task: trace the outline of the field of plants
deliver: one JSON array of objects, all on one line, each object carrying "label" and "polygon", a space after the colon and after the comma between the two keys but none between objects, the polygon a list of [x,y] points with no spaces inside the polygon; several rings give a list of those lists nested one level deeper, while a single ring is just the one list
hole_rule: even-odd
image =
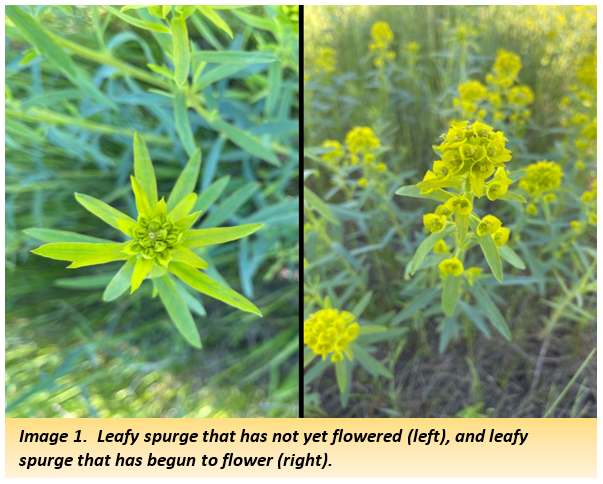
[{"label": "field of plants", "polygon": [[596,417],[596,365],[597,85],[596,6],[315,6],[304,9],[304,412],[309,417]]},{"label": "field of plants", "polygon": [[6,417],[298,417],[299,386],[299,145],[299,17],[297,6],[6,6],[6,104]]}]

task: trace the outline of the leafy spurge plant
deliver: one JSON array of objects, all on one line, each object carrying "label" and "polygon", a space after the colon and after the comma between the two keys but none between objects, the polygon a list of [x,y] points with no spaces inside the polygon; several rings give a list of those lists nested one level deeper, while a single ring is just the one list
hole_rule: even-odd
[{"label": "leafy spurge plant", "polygon": [[[434,211],[423,216],[423,224],[432,233],[419,246],[407,269],[407,274],[412,275],[420,268],[429,252],[433,251],[439,261],[438,267],[443,280],[442,291],[442,309],[447,316],[452,316],[461,290],[460,279],[463,274],[469,287],[474,287],[474,283],[482,271],[478,268],[463,268],[465,254],[475,245],[479,245],[493,274],[498,281],[503,282],[502,258],[517,266],[523,263],[512,249],[505,246],[509,239],[510,231],[496,215],[488,214],[481,218],[474,212],[476,199],[486,197],[491,201],[502,200],[526,203],[525,198],[508,191],[508,187],[521,176],[523,172],[509,173],[504,164],[511,160],[511,153],[506,147],[504,134],[480,122],[469,125],[468,121],[453,123],[447,134],[441,135],[443,143],[432,148],[442,157],[433,163],[433,170],[427,172],[423,180],[415,186],[401,187],[396,193],[400,195],[436,200],[442,203]],[[445,237],[452,237],[456,245],[451,255]]]},{"label": "leafy spurge plant", "polygon": [[192,230],[202,211],[193,211],[197,202],[197,195],[193,193],[201,164],[200,150],[195,151],[182,172],[166,202],[164,198],[158,199],[155,172],[144,140],[137,133],[134,140],[134,174],[131,178],[138,216],[136,220],[92,196],[75,193],[76,200],[93,214],[127,236],[128,240],[122,243],[61,231],[47,231],[43,229],[29,229],[30,234],[50,243],[43,245],[31,252],[44,257],[73,262],[67,268],[76,268],[118,261],[126,261],[108,285],[103,296],[104,301],[114,300],[131,287],[130,293],[135,292],[146,278],[152,279],[154,287],[154,296],[158,294],[176,326],[189,343],[196,347],[201,347],[200,336],[186,303],[168,271],[196,290],[244,311],[250,312],[261,316],[259,309],[241,295],[211,278],[199,270],[208,268],[208,263],[191,249],[203,246],[228,242],[250,235],[263,225],[258,223],[231,227]]}]

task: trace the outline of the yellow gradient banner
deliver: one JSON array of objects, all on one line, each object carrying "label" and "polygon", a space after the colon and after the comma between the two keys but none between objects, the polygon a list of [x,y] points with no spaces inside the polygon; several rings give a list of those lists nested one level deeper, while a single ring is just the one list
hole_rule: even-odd
[{"label": "yellow gradient banner", "polygon": [[179,478],[204,477],[596,477],[596,419],[126,419],[5,419],[6,477],[170,477]]}]

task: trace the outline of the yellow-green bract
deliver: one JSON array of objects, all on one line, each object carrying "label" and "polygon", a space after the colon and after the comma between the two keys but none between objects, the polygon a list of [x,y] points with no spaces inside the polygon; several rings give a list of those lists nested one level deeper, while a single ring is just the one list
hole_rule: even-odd
[{"label": "yellow-green bract", "polygon": [[197,195],[193,192],[201,165],[201,154],[199,149],[194,152],[178,179],[166,203],[164,198],[158,199],[155,172],[144,140],[136,133],[134,141],[134,174],[131,178],[138,214],[136,220],[94,197],[76,193],[75,197],[86,209],[108,224],[124,233],[129,239],[123,243],[83,236],[75,233],[63,232],[60,241],[47,240],[40,228],[37,237],[51,243],[43,245],[31,252],[44,257],[72,262],[69,269],[118,261],[126,261],[108,285],[103,296],[104,301],[114,300],[130,288],[133,294],[147,277],[154,283],[154,294],[158,294],[176,326],[189,343],[196,347],[201,347],[200,337],[191,314],[169,271],[194,289],[232,306],[261,316],[259,309],[241,295],[198,270],[207,268],[209,264],[190,248],[236,240],[254,233],[263,225],[259,223],[230,227],[199,229],[191,229],[200,217],[201,211],[190,213],[197,201]]}]

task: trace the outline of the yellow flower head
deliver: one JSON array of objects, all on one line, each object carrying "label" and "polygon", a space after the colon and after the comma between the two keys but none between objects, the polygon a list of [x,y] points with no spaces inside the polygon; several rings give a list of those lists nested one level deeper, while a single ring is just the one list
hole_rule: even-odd
[{"label": "yellow flower head", "polygon": [[305,345],[312,349],[315,354],[321,355],[324,361],[330,353],[332,362],[341,361],[345,353],[351,361],[353,356],[351,351],[348,347],[350,343],[356,339],[359,333],[360,326],[354,321],[354,317],[351,313],[334,309],[324,309],[310,315],[310,316],[304,323],[304,341]]},{"label": "yellow flower head", "polygon": [[462,215],[469,215],[472,211],[473,207],[471,201],[467,198],[463,196],[456,196],[446,200],[445,207],[451,212],[456,213]]},{"label": "yellow flower head", "polygon": [[424,215],[423,220],[424,225],[433,233],[438,233],[442,231],[446,226],[447,221],[444,215],[440,216],[433,214],[428,214]]},{"label": "yellow flower head", "polygon": [[486,97],[487,92],[486,87],[482,85],[479,81],[468,81],[458,87],[461,99],[464,102],[478,102],[482,100]]},{"label": "yellow flower head", "polygon": [[440,254],[444,254],[449,252],[449,249],[447,245],[443,239],[441,239],[434,245],[433,249],[434,253]]},{"label": "yellow flower head", "polygon": [[554,162],[542,161],[541,161],[528,165],[527,173],[520,181],[520,186],[530,194],[533,195],[537,195],[542,192],[557,189],[561,184],[563,173],[560,165]]},{"label": "yellow flower head", "polygon": [[514,104],[518,106],[526,106],[533,103],[534,98],[534,94],[530,87],[524,85],[512,87],[509,93],[508,98],[509,103]]},{"label": "yellow flower head", "polygon": [[327,152],[322,155],[322,160],[329,164],[337,162],[340,158],[344,156],[344,151],[342,145],[338,141],[332,140],[327,140],[322,143],[322,147],[327,148],[331,148],[331,150]]},{"label": "yellow flower head", "polygon": [[503,246],[508,240],[510,235],[510,231],[508,228],[502,227],[501,227],[492,235],[495,243],[499,248]]},{"label": "yellow flower head", "polygon": [[376,45],[383,48],[393,41],[394,36],[389,24],[386,22],[376,22],[371,29],[371,35],[373,40]]},{"label": "yellow flower head", "polygon": [[375,135],[371,129],[367,127],[357,127],[348,132],[346,139],[346,143],[350,152],[355,153],[369,154],[371,152],[377,150],[380,146],[380,140]]},{"label": "yellow flower head", "polygon": [[385,172],[387,169],[387,165],[384,163],[378,163],[377,166],[377,171],[380,172]]},{"label": "yellow flower head", "polygon": [[335,71],[337,61],[335,55],[335,50],[330,48],[321,48],[318,53],[318,56],[315,62],[316,70],[319,73],[323,71],[327,73],[331,73]]},{"label": "yellow flower head", "polygon": [[358,185],[362,188],[366,188],[369,184],[368,180],[367,179],[363,177],[358,180]]},{"label": "yellow flower head", "polygon": [[477,228],[477,234],[480,236],[484,236],[489,233],[489,234],[493,234],[499,230],[502,226],[502,222],[496,217],[492,215],[486,215],[479,224]]},{"label": "yellow flower head", "polygon": [[511,83],[517,79],[518,74],[522,67],[521,61],[519,56],[504,50],[505,49],[500,49],[498,52],[497,58],[493,67],[493,71],[497,74],[499,80],[506,85],[510,85],[508,82],[510,79]]},{"label": "yellow flower head", "polygon": [[463,265],[461,261],[457,258],[450,258],[442,261],[438,266],[442,275],[444,276],[448,274],[451,274],[456,277],[460,276],[464,271]]}]

